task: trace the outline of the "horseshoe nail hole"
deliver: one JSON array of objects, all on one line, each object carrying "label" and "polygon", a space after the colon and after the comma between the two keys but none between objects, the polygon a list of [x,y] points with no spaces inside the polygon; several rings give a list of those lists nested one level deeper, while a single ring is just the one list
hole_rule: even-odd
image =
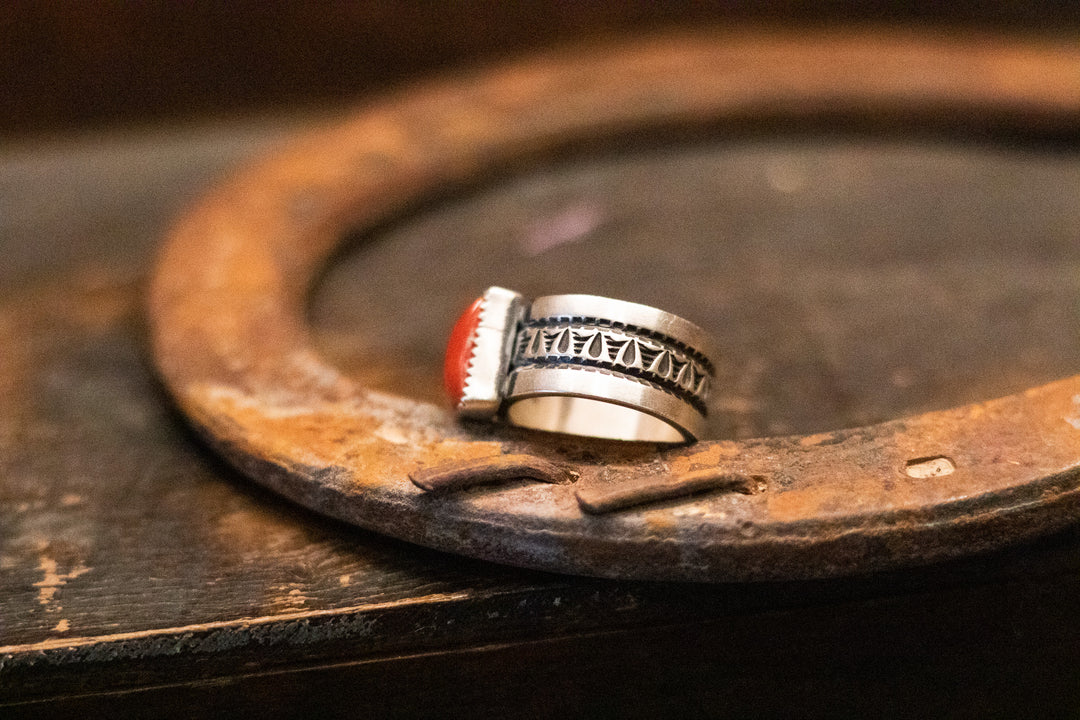
[{"label": "horseshoe nail hole", "polygon": [[766,492],[769,488],[768,480],[765,476],[759,475],[750,476],[749,481],[741,491],[745,494],[754,495]]},{"label": "horseshoe nail hole", "polygon": [[933,456],[913,459],[906,462],[905,472],[910,478],[923,479],[947,476],[955,472],[957,466],[950,458],[943,456]]}]

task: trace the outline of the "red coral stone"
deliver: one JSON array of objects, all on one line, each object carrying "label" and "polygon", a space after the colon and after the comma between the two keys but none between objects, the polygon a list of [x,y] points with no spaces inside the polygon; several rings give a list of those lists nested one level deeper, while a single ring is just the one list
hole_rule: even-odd
[{"label": "red coral stone", "polygon": [[475,333],[479,325],[482,302],[483,298],[477,298],[463,313],[458,319],[448,340],[444,363],[444,387],[455,406],[460,403],[463,395],[469,364],[475,341]]}]

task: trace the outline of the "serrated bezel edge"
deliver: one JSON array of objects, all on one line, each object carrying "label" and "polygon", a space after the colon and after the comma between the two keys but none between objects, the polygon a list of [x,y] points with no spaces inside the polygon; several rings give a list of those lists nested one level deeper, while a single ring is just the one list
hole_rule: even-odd
[{"label": "serrated bezel edge", "polygon": [[482,294],[478,325],[473,335],[473,345],[466,371],[466,377],[461,399],[456,409],[460,416],[477,419],[491,419],[497,414],[502,403],[508,370],[515,344],[518,328],[524,317],[524,298],[519,293],[493,285]]}]

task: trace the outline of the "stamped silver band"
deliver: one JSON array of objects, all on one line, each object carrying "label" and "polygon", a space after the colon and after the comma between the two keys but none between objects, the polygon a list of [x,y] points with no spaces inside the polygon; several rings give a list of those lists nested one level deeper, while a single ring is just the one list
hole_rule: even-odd
[{"label": "stamped silver band", "polygon": [[529,307],[520,328],[507,382],[505,412],[510,423],[536,429],[614,439],[677,442],[696,439],[702,433],[706,416],[705,402],[714,368],[701,348],[707,344],[706,332],[684,318],[644,305],[590,295],[555,295],[536,299]]},{"label": "stamped silver band", "polygon": [[668,443],[692,441],[701,435],[706,421],[706,402],[714,369],[706,351],[708,340],[705,331],[687,320],[649,306],[590,295],[555,295],[538,298],[530,304],[509,291],[493,288],[486,292],[482,303],[492,300],[491,307],[481,304],[481,323],[477,326],[465,392],[457,408],[464,417],[503,417],[513,425],[546,431],[611,439]]}]

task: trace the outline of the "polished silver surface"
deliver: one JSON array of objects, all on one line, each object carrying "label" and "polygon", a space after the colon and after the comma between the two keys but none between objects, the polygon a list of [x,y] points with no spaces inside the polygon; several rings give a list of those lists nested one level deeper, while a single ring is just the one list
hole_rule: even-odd
[{"label": "polished silver surface", "polygon": [[709,343],[704,330],[681,317],[644,305],[590,295],[573,294],[544,296],[529,304],[516,292],[493,286],[483,294],[461,399],[456,408],[461,417],[493,420],[501,413],[510,424],[545,431],[618,440],[672,443],[697,440],[705,425],[707,396],[714,371],[712,363],[702,348]]},{"label": "polished silver surface", "polygon": [[674,314],[647,305],[587,294],[561,294],[536,298],[529,307],[527,319],[531,321],[565,318],[589,318],[605,321],[616,326],[634,327],[664,336],[668,339],[696,350],[706,357],[712,354],[711,342],[708,333],[692,322]]},{"label": "polished silver surface", "polygon": [[462,395],[456,410],[461,416],[476,419],[493,419],[498,412],[503,400],[507,374],[513,350],[516,332],[524,312],[522,296],[514,291],[494,286],[487,289],[482,297],[478,327],[473,334],[473,347]]},{"label": "polished silver surface", "polygon": [[506,386],[504,412],[509,423],[538,430],[612,439],[671,443],[696,440],[705,425],[706,401],[714,366],[701,348],[707,346],[707,336],[701,328],[678,316],[648,306],[596,296],[575,294],[540,297],[529,306],[518,329]]},{"label": "polished silver surface", "polygon": [[553,368],[522,368],[512,370],[506,408],[506,418],[512,424],[539,430],[619,440],[673,443],[693,440],[701,433],[706,417],[687,402],[667,392],[629,378],[580,367],[557,367]]}]

